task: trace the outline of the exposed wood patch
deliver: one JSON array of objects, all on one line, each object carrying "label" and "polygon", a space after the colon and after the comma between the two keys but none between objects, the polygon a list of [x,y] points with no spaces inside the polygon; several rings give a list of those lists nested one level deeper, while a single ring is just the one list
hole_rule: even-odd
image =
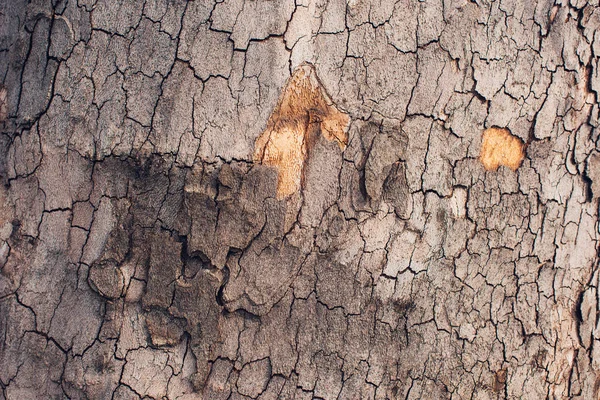
[{"label": "exposed wood patch", "polygon": [[492,127],[484,131],[483,134],[480,154],[479,158],[486,170],[491,171],[495,171],[501,166],[505,166],[515,171],[519,168],[524,157],[524,143],[517,137],[512,135],[508,129],[504,128],[498,128]]},{"label": "exposed wood patch", "polygon": [[266,130],[259,137],[256,142],[254,161],[267,165],[278,167],[278,175],[277,198],[282,199],[298,191],[301,187],[304,164],[320,132],[328,141],[336,141],[343,150],[347,144],[348,139],[347,132],[349,117],[346,113],[339,111],[325,91],[318,79],[314,68],[307,63],[297,68],[286,85],[275,109],[269,119]]}]

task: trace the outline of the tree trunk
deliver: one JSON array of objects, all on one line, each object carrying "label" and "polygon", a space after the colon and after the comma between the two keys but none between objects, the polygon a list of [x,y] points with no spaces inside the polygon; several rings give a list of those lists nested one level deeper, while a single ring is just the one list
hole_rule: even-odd
[{"label": "tree trunk", "polygon": [[153,0],[124,2],[109,0],[0,0],[0,179],[0,399],[68,398],[73,399],[520,399],[600,399],[600,352],[598,248],[600,41],[600,8],[597,0],[519,1],[255,0]]}]

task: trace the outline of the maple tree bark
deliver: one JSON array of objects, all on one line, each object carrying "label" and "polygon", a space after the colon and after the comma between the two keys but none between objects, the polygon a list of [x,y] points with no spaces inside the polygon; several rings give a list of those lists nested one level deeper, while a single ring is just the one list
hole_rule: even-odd
[{"label": "maple tree bark", "polygon": [[600,8],[597,1],[549,1],[223,0],[135,0],[4,0],[0,10],[0,399],[58,398],[83,399],[440,399],[594,399],[600,396],[600,356],[598,246],[600,180],[599,107]]}]

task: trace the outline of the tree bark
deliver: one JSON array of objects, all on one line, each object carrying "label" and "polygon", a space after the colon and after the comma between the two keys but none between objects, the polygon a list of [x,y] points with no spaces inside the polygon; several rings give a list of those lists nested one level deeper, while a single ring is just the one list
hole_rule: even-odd
[{"label": "tree bark", "polygon": [[6,0],[0,2],[0,325],[0,399],[66,398],[75,399],[533,399],[600,399],[600,352],[598,246],[600,179],[599,106],[600,7],[597,0],[528,1],[246,0],[135,0]]}]

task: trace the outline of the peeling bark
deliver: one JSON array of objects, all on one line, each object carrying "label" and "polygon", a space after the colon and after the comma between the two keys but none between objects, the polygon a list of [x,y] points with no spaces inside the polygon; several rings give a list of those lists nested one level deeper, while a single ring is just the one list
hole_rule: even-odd
[{"label": "peeling bark", "polygon": [[598,262],[600,175],[600,64],[600,8],[597,1],[373,1],[159,0],[121,2],[106,0],[0,1],[0,400],[37,398],[104,399],[438,399],[600,399],[600,302]]}]

